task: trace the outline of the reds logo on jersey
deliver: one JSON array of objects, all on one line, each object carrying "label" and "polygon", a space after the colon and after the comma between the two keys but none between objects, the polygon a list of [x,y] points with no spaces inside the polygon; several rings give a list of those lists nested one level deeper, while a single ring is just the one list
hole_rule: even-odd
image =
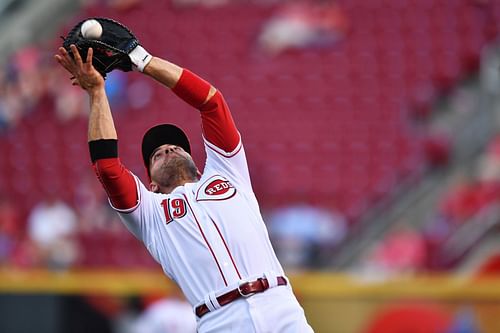
[{"label": "reds logo on jersey", "polygon": [[236,194],[236,190],[230,182],[226,179],[218,175],[216,175],[211,177],[203,183],[200,187],[197,192],[196,199],[198,201],[223,200],[228,199],[232,197]]}]

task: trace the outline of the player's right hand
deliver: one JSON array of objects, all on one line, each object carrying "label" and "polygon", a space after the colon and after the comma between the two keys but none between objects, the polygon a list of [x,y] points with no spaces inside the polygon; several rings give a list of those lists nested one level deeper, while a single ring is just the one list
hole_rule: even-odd
[{"label": "player's right hand", "polygon": [[77,85],[81,87],[89,93],[94,90],[104,89],[104,79],[100,73],[96,70],[92,64],[92,58],[93,52],[92,47],[88,49],[86,61],[84,63],[77,48],[74,44],[70,46],[73,56],[74,54],[74,59],[70,56],[66,50],[62,47],[58,48],[59,53],[55,55],[56,61],[69,72],[72,76],[71,80],[73,85]]}]

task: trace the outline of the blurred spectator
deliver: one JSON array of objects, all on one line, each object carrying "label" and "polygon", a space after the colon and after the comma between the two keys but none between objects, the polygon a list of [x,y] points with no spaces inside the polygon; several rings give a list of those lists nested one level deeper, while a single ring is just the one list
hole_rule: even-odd
[{"label": "blurred spectator", "polygon": [[478,328],[476,315],[473,309],[468,307],[465,307],[458,310],[455,315],[449,329],[445,333],[480,333],[483,331]]},{"label": "blurred spectator", "polygon": [[500,187],[496,183],[484,182],[471,178],[455,184],[441,200],[438,214],[446,217],[449,223],[458,225],[464,222],[485,207],[498,200]]},{"label": "blurred spectator", "polygon": [[344,12],[336,2],[332,1],[327,1],[317,0],[315,1],[300,1],[285,3],[265,25],[258,39],[258,43],[262,49],[271,54],[277,54],[288,49],[311,47],[324,47],[333,45],[344,38],[348,31],[349,25],[348,20]]},{"label": "blurred spectator", "polygon": [[[123,297],[109,293],[105,293],[91,294],[93,293],[82,296],[82,300],[91,308],[103,318],[106,318],[106,322],[113,323],[119,323],[122,319],[122,317],[127,316],[128,312],[129,304],[131,300],[127,297]],[[111,325],[116,327],[106,327],[106,331],[110,331],[126,333],[130,333],[129,331],[120,327],[120,325],[113,324]]]},{"label": "blurred spectator", "polygon": [[403,303],[391,305],[379,311],[369,323],[366,329],[361,332],[366,333],[446,333],[451,326],[452,315],[447,309],[438,304],[428,303],[423,303],[401,302]]},{"label": "blurred spectator", "polygon": [[7,70],[0,72],[0,130],[4,130],[10,127],[15,126],[22,116],[24,110],[21,96],[14,75]]},{"label": "blurred spectator", "polygon": [[28,232],[31,239],[40,252],[41,256],[41,264],[45,264],[50,268],[66,268],[72,265],[78,257],[78,248],[74,238],[77,228],[77,218],[75,213],[68,205],[64,203],[53,194],[48,194],[45,201],[38,204],[32,211],[28,219]]},{"label": "blurred spectator", "polygon": [[[50,62],[49,69],[39,70],[39,76],[44,78],[46,91],[53,100],[55,114],[60,122],[65,122],[81,116],[86,116],[89,111],[87,99],[89,98],[82,89],[66,84],[61,85],[61,81],[69,80],[69,76],[64,72],[58,68],[53,68]],[[128,77],[123,71],[113,71],[107,75],[106,84],[106,90],[111,106],[118,110],[122,108],[124,104],[128,104],[127,90],[128,88]],[[151,95],[151,91],[145,91],[146,99]],[[50,75],[42,75],[50,71]]]},{"label": "blurred spectator", "polygon": [[195,333],[197,325],[194,313],[190,304],[183,300],[176,298],[161,298],[163,299],[158,299],[148,305],[135,321],[132,326],[131,333]]},{"label": "blurred spectator", "polygon": [[17,72],[17,81],[24,104],[30,113],[38,101],[44,96],[46,87],[44,83],[44,78],[41,74],[40,70],[44,61],[44,56],[43,51],[41,48],[34,46],[30,46],[20,50],[14,55],[14,59]]},{"label": "blurred spectator", "polygon": [[111,106],[113,110],[117,110],[121,109],[126,102],[127,98],[126,92],[128,83],[127,78],[128,78],[127,74],[121,71],[116,70],[108,74],[105,84],[106,88],[106,92]]},{"label": "blurred spectator", "polygon": [[53,64],[49,65],[51,73],[46,78],[47,92],[53,100],[55,115],[60,122],[65,122],[87,114],[88,112],[88,107],[87,96],[80,88],[72,86],[68,84],[62,84],[60,83],[69,80],[69,76],[58,68],[52,68]]},{"label": "blurred spectator", "polygon": [[[117,214],[111,214],[106,194],[103,190],[102,192],[102,187],[93,174],[89,171],[81,180],[75,190],[75,201],[76,212],[79,218],[79,231],[83,233],[89,233],[112,229],[111,222],[116,220],[113,217]],[[113,223],[116,224],[121,228],[121,223]]]},{"label": "blurred spectator", "polygon": [[20,49],[11,55],[5,68],[0,69],[0,131],[13,127],[27,114],[37,109],[50,110],[54,109],[60,121],[65,121],[84,114],[86,110],[85,95],[81,90],[67,85],[60,85],[61,80],[67,80],[62,71],[54,70],[55,64],[48,52],[43,48],[35,46],[31,46]]},{"label": "blurred spectator", "polygon": [[18,211],[14,204],[6,197],[0,195],[0,266],[10,263],[10,258],[16,245],[19,241],[22,226]]},{"label": "blurred spectator", "polygon": [[273,211],[267,219],[270,236],[273,241],[274,246],[278,256],[282,264],[289,269],[293,268],[297,269],[311,267],[321,264],[331,255],[331,250],[343,240],[347,231],[347,226],[346,219],[340,213],[303,204],[297,204],[299,205],[280,208]]},{"label": "blurred spectator", "polygon": [[59,121],[64,122],[71,120],[86,113],[87,108],[84,106],[86,105],[85,101],[86,95],[81,94],[81,90],[78,90],[70,86],[64,85],[62,86],[57,86],[58,91],[59,90],[58,94],[54,94],[55,102],[55,113]]},{"label": "blurred spectator", "polygon": [[459,309],[454,313],[440,304],[428,302],[410,302],[406,301],[390,305],[376,312],[373,318],[369,321],[367,327],[361,332],[368,333],[477,333],[482,332],[478,327],[473,309],[465,308]]},{"label": "blurred spectator", "polygon": [[438,269],[448,268],[453,264],[450,260],[443,257],[441,250],[444,244],[452,234],[464,224],[474,220],[474,217],[482,212],[486,212],[489,207],[500,202],[500,137],[496,137],[489,144],[485,152],[478,159],[476,166],[475,172],[468,174],[462,174],[453,181],[451,187],[442,195],[438,202],[438,207],[436,211],[425,226],[424,231],[424,236],[426,240],[429,253],[433,254],[428,257],[428,268],[435,270]]},{"label": "blurred spectator", "polygon": [[480,181],[487,182],[500,182],[500,135],[496,135],[489,143],[485,153],[479,158],[478,164],[477,177]]},{"label": "blurred spectator", "polygon": [[484,208],[496,202],[500,202],[500,135],[496,135],[489,143],[485,151],[478,159],[476,166],[475,172],[469,175],[464,174],[454,181],[453,186],[441,197],[438,210],[438,214],[445,217],[451,224],[458,224],[462,223]]},{"label": "blurred spectator", "polygon": [[375,274],[384,277],[388,275],[399,274],[413,274],[425,267],[427,256],[427,252],[425,240],[419,231],[407,226],[399,226],[390,232],[377,244],[372,249],[364,260],[363,269],[370,275]]}]

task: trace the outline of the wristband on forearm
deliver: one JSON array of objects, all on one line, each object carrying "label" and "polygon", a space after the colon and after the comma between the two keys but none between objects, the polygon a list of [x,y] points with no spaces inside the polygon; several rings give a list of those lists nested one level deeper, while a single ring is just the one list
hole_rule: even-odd
[{"label": "wristband on forearm", "polygon": [[139,45],[133,49],[129,54],[129,56],[133,65],[133,69],[143,72],[146,66],[151,60],[153,58],[151,54],[142,47],[142,46]]}]

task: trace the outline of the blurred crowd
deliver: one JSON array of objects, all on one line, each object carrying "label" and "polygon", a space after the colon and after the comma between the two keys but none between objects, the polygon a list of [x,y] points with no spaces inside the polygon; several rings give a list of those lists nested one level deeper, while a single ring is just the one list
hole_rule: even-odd
[{"label": "blurred crowd", "polygon": [[[120,233],[121,229],[117,224],[113,214],[106,207],[106,198],[94,177],[89,176],[78,184],[76,195],[72,202],[64,202],[58,193],[47,191],[41,196],[45,199],[32,208],[27,217],[23,215],[19,205],[10,198],[7,193],[0,193],[0,264],[21,267],[49,267],[55,269],[65,269],[74,265],[82,260],[82,250],[78,240],[80,235],[93,232]],[[64,123],[78,117],[86,117],[88,110],[88,103],[84,92],[71,86],[67,75],[58,69],[53,57],[55,45],[31,45],[16,51],[0,69],[0,137],[14,131],[17,125],[23,118],[40,111],[50,111],[53,121]],[[120,73],[110,76],[108,82],[111,104],[121,100],[121,94],[125,88],[125,81]]]},{"label": "blurred crowd", "polygon": [[[79,180],[75,197],[69,202],[65,202],[55,193],[44,193],[44,201],[33,207],[24,221],[16,205],[5,192],[0,198],[0,264],[22,267],[49,267],[55,269],[66,269],[74,266],[115,264],[129,266],[151,264],[145,252],[134,258],[123,258],[113,253],[105,258],[95,258],[90,248],[98,246],[99,242],[122,248],[134,242],[109,207],[104,192],[90,171],[86,178]],[[399,227],[391,232],[366,256],[364,265],[369,271],[400,272],[413,272],[439,268],[440,264],[432,256],[436,249],[456,228],[486,207],[497,203],[499,187],[500,139],[494,139],[481,160],[476,174],[457,181],[441,199],[434,217],[420,230],[408,227]],[[78,117],[85,117],[88,111],[86,96],[82,91],[71,86],[65,73],[55,69],[56,65],[52,58],[56,45],[32,45],[16,51],[0,69],[0,136],[15,128],[21,119],[49,105],[53,106],[54,121],[65,122]],[[271,237],[282,262],[287,268],[300,269],[323,267],[329,263],[330,255],[345,239],[349,231],[348,220],[334,207],[322,207],[297,201],[265,213]],[[350,23],[342,8],[334,1],[272,1],[276,5],[275,12],[263,26],[255,41],[257,48],[271,56],[289,50],[332,47],[348,36]],[[109,75],[106,88],[113,108],[117,110],[122,102],[139,108],[149,103],[148,87],[138,82],[129,82],[126,74],[114,72]],[[425,143],[427,158],[431,165],[439,167],[448,164],[450,156],[450,134],[437,131],[428,136]],[[190,6],[223,6],[233,1],[227,0],[173,0],[172,4],[179,8]],[[139,0],[103,1],[116,10],[129,10],[140,4]],[[100,1],[86,1],[89,6]]]},{"label": "blurred crowd", "polygon": [[[25,116],[46,105],[48,100],[53,101],[55,113],[60,121],[65,121],[87,114],[86,94],[68,84],[60,84],[68,80],[64,73],[58,70],[52,57],[57,44],[41,45],[33,44],[16,51],[7,60],[0,69],[0,133],[15,125]],[[335,1],[309,0],[288,2],[280,0],[262,2],[267,5],[278,3],[275,13],[264,25],[256,41],[258,47],[271,55],[292,49],[319,47],[330,47],[345,37],[349,29],[349,21],[342,9]],[[112,103],[123,103],[136,87],[132,87],[127,91],[128,85],[125,74],[112,72],[108,78],[107,89]],[[172,4],[181,8],[185,6],[219,6],[235,2],[261,2],[256,0],[172,0]],[[142,0],[85,0],[85,6],[94,6],[99,2],[118,11],[129,10],[140,4]],[[130,98],[127,102],[134,103],[134,99]],[[147,104],[148,100],[140,103]]]},{"label": "blurred crowd", "polygon": [[476,242],[462,241],[462,249],[454,253],[447,253],[445,249],[452,236],[467,224],[475,224],[475,233],[482,229],[481,225],[486,217],[497,213],[500,206],[500,135],[497,135],[489,142],[485,151],[480,155],[473,171],[466,174],[462,173],[454,180],[438,199],[435,209],[427,220],[419,226],[411,226],[401,221],[367,252],[360,265],[366,276],[373,276],[384,277],[394,275],[411,274],[452,269]]},{"label": "blurred crowd", "polygon": [[[157,268],[156,264],[137,240],[127,231],[109,205],[104,191],[89,167],[87,175],[76,181],[76,192],[72,198],[63,198],[59,193],[48,191],[40,194],[43,198],[24,215],[16,202],[0,189],[0,267],[31,268],[46,268],[58,271],[82,267]],[[360,260],[358,267],[363,276],[382,278],[394,275],[411,274],[452,269],[468,248],[454,254],[443,251],[443,245],[448,243],[455,232],[471,222],[481,223],[482,217],[500,206],[500,134],[491,140],[481,155],[473,172],[461,175],[445,190],[427,221],[415,227],[400,221],[369,249]],[[27,46],[12,54],[0,68],[0,137],[14,131],[22,119],[42,110],[51,110],[54,121],[63,123],[87,116],[88,104],[86,94],[70,85],[68,75],[57,68],[52,58],[56,44]],[[337,47],[350,36],[351,22],[340,4],[335,1],[315,0],[292,1],[278,0],[170,0],[174,9],[181,10],[198,6],[214,8],[237,2],[276,6],[255,36],[254,47],[269,58],[286,52]],[[305,202],[291,202],[263,212],[274,247],[285,269],[289,272],[328,267],[334,252],[341,247],[351,231],[349,219],[332,205],[327,207]],[[191,307],[180,297],[142,299],[132,316],[127,316],[128,306],[122,301],[88,296],[86,301],[122,328],[115,330],[128,333],[169,332],[195,332],[195,325]],[[399,308],[382,310],[369,333],[386,332],[387,327],[404,321],[406,326],[414,318],[429,317],[428,325],[449,329],[445,332],[475,332],[467,309],[451,318],[449,313],[428,305],[404,304]],[[151,87],[140,81],[131,81],[120,71],[108,75],[106,87],[112,108],[118,110],[125,103],[134,109],[148,105],[152,97]],[[452,133],[446,129],[426,127],[423,145],[426,161],[433,170],[447,167],[452,157]],[[142,0],[85,0],[85,6],[106,5],[119,12],[131,10],[141,4]],[[411,101],[415,118],[421,122],[430,116],[431,95],[425,92]],[[458,112],[468,112],[470,100],[458,99],[454,108]],[[489,0],[470,0],[488,14]],[[490,272],[500,272],[500,259],[496,258],[486,269]]]},{"label": "blurred crowd", "polygon": [[46,45],[41,46],[28,46],[14,52],[0,70],[0,133],[7,131],[10,127],[15,127],[22,118],[27,116],[31,113],[50,105],[54,105],[54,112],[59,121],[65,121],[78,116],[84,115],[87,109],[84,94],[68,85],[62,83],[68,80],[61,71],[55,70],[56,67],[52,58],[54,50]]},{"label": "blurred crowd", "polygon": [[[142,260],[117,260],[110,257],[110,263],[97,258],[95,263],[84,252],[92,250],[87,246],[102,248],[104,244],[121,246],[114,239],[125,239],[131,243],[136,242],[125,229],[109,206],[104,192],[98,182],[89,171],[88,177],[81,180],[73,202],[65,202],[55,193],[46,193],[44,201],[33,207],[26,222],[22,221],[15,203],[7,195],[0,196],[0,264],[21,267],[48,267],[52,269],[64,269],[77,265],[102,265],[110,264],[138,266],[148,262],[146,252]],[[454,232],[482,212],[500,205],[500,136],[496,136],[480,158],[473,174],[460,176],[441,196],[432,217],[420,227],[410,227],[401,222],[368,252],[362,263],[367,272],[377,275],[413,273],[450,268],[449,262],[440,257],[439,249]],[[265,219],[278,255],[287,269],[295,270],[324,267],[335,250],[347,236],[349,226],[344,216],[330,207],[319,207],[303,203],[299,203],[275,208],[265,213]],[[88,240],[96,238],[95,242],[89,244]]]},{"label": "blurred crowd", "polygon": [[[88,112],[87,96],[82,90],[73,88],[69,82],[69,77],[58,67],[53,58],[53,54],[58,46],[45,44],[24,47],[14,52],[0,70],[0,133],[5,132],[10,128],[15,127],[23,117],[29,116],[33,112],[50,109],[54,116],[54,120],[63,123],[79,117],[85,117]],[[107,82],[107,90],[112,105],[126,102],[125,93],[128,87],[126,77],[123,73],[118,72],[109,74]]]},{"label": "blurred crowd", "polygon": [[[115,238],[126,239],[130,243],[134,241],[118,221],[117,216],[110,209],[104,192],[90,171],[88,176],[80,180],[74,198],[64,200],[57,192],[48,190],[40,196],[45,199],[30,209],[29,216],[22,216],[17,204],[4,192],[0,197],[0,264],[25,268],[38,267],[48,267],[52,269],[64,269],[84,265],[139,265],[151,262],[144,258],[135,260],[118,259],[112,255],[104,259],[92,258],[97,251],[90,251],[89,246],[98,246],[98,241],[117,246],[125,246]],[[15,130],[18,123],[33,113],[50,110],[53,121],[64,123],[78,118],[85,119],[88,112],[87,96],[84,92],[71,86],[67,74],[58,69],[53,57],[54,51],[58,46],[56,40],[54,43],[26,46],[13,53],[0,69],[0,136]],[[272,237],[285,265],[293,268],[316,267],[323,265],[327,262],[329,251],[339,244],[346,234],[346,220],[335,210],[298,203],[289,207],[282,207],[273,212],[268,212]],[[256,47],[271,55],[291,49],[330,46],[341,40],[347,32],[348,22],[340,7],[333,1],[272,1],[238,1],[243,2],[255,2],[265,5],[277,5],[275,12],[263,26],[260,35],[256,40]],[[106,88],[113,110],[119,110],[124,103],[137,108],[147,105],[151,99],[150,87],[139,82],[128,82],[125,73],[114,72],[107,75]],[[84,1],[85,6],[107,6],[117,11],[128,11],[140,4],[141,0],[117,0],[97,1]],[[173,0],[171,4],[179,9],[194,6],[223,6],[236,0]],[[148,256],[143,252],[139,257]]]},{"label": "blurred crowd", "polygon": [[[21,216],[19,206],[6,195],[0,196],[0,266],[23,268],[47,268],[55,270],[65,270],[75,266],[104,266],[122,263],[120,261],[102,260],[105,253],[92,258],[107,246],[106,242],[115,239],[124,239],[131,242],[134,240],[121,224],[116,213],[112,211],[107,202],[105,194],[97,180],[90,175],[87,179],[81,180],[76,196],[72,202],[66,202],[56,193],[44,193],[44,200],[35,205],[24,220]],[[85,240],[95,235],[101,243],[96,249],[89,249]],[[137,262],[128,262],[122,265],[137,265]]]}]

